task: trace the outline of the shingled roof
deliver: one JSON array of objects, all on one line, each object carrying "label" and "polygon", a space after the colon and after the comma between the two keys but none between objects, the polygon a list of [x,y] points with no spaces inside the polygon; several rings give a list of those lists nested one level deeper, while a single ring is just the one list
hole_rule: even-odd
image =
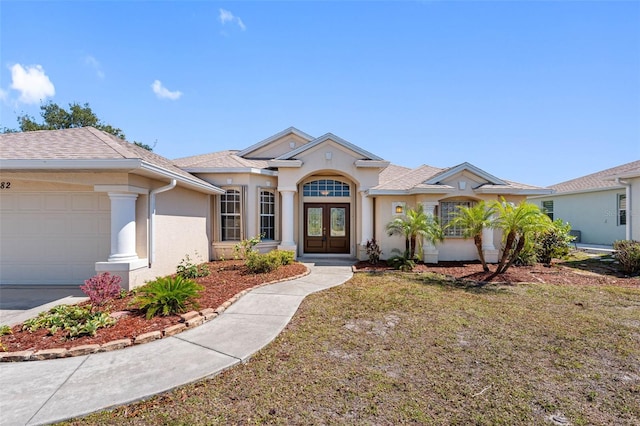
[{"label": "shingled roof", "polygon": [[[10,133],[0,134],[0,159],[3,163],[3,168],[8,171],[19,162],[43,160],[43,164],[37,168],[50,167],[55,169],[57,161],[66,160],[137,160],[153,169],[179,179],[186,183],[194,184],[204,189],[209,189],[219,192],[218,188],[177,167],[173,161],[105,132],[92,127]],[[115,169],[118,163],[114,162]]]},{"label": "shingled roof", "polygon": [[640,173],[640,160],[614,167],[584,176],[556,184],[549,187],[554,190],[556,194],[602,190],[607,189],[620,188],[623,186],[615,182],[615,177],[632,173]]},{"label": "shingled roof", "polygon": [[237,150],[228,150],[217,152],[175,159],[174,161],[176,165],[186,170],[192,170],[212,168],[221,168],[225,169],[232,168],[257,168],[261,169],[269,167],[266,160],[257,160],[247,159],[237,155],[240,152]]}]

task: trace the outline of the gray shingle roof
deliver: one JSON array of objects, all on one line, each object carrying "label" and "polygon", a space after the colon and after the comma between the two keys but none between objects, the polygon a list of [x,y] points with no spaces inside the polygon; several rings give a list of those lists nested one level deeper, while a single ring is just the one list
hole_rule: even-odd
[{"label": "gray shingle roof", "polygon": [[185,169],[212,168],[267,168],[268,166],[266,160],[253,160],[244,158],[237,155],[238,150],[227,150],[218,152],[175,159],[174,161],[176,165]]},{"label": "gray shingle roof", "polygon": [[83,127],[58,130],[48,130],[0,134],[0,159],[7,160],[96,160],[139,159],[151,165],[168,171],[188,181],[202,185],[213,187],[212,185],[177,167],[173,161],[114,136],[110,134],[92,127]]},{"label": "gray shingle roof", "polygon": [[640,173],[640,160],[607,169],[550,186],[551,189],[555,190],[556,194],[571,192],[575,192],[613,188],[621,186],[612,179],[616,176],[632,173]]},{"label": "gray shingle roof", "polygon": [[438,168],[426,165],[423,165],[415,169],[406,169],[407,171],[403,173],[400,169],[395,172],[399,173],[393,179],[385,181],[380,180],[381,183],[373,188],[379,190],[408,190],[421,184],[436,174],[442,171],[443,169]]}]

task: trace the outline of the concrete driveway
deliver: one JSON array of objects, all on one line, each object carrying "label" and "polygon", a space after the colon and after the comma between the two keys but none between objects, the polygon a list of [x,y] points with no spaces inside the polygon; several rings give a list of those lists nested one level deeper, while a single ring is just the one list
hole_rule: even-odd
[{"label": "concrete driveway", "polygon": [[77,303],[87,298],[77,285],[61,286],[41,285],[19,286],[12,286],[0,286],[0,325],[13,325],[22,322],[27,319],[36,316],[39,312],[47,310],[56,305]]}]

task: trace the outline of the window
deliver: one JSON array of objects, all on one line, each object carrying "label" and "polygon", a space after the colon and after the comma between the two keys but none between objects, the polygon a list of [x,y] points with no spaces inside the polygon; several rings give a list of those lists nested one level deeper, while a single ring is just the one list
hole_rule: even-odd
[{"label": "window", "polygon": [[260,234],[262,235],[262,239],[267,240],[275,240],[275,195],[273,191],[261,190],[260,193]]},{"label": "window", "polygon": [[303,196],[315,196],[346,197],[350,196],[350,188],[348,184],[343,182],[329,179],[321,179],[306,183],[303,186]]},{"label": "window", "polygon": [[233,189],[231,190],[227,190],[225,194],[221,195],[221,237],[222,241],[241,241],[241,193],[237,190]]},{"label": "window", "polygon": [[627,209],[626,204],[626,195],[624,194],[619,194],[618,197],[618,225],[626,225],[626,213]]},{"label": "window", "polygon": [[542,204],[543,211],[553,222],[554,218],[554,211],[553,213],[554,207],[554,201],[543,201]]},{"label": "window", "polygon": [[446,237],[462,237],[463,231],[462,227],[456,226],[449,226],[450,223],[454,218],[459,206],[471,207],[474,203],[471,201],[454,201],[450,202],[440,202],[440,215],[441,223],[444,229],[444,233]]}]

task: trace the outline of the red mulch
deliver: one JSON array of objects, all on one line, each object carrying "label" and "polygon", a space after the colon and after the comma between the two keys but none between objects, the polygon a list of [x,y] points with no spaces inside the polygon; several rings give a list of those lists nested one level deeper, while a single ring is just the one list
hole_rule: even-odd
[{"label": "red mulch", "polygon": [[[101,344],[120,339],[132,339],[139,335],[153,331],[160,331],[170,326],[180,322],[180,317],[176,315],[164,317],[156,317],[150,320],[146,320],[144,314],[129,305],[134,297],[130,296],[112,301],[106,308],[110,312],[127,311],[128,314],[118,319],[115,326],[99,329],[95,337],[87,336],[69,340],[65,338],[65,333],[60,331],[50,337],[44,329],[32,333],[21,330],[21,325],[17,325],[12,328],[13,334],[1,336],[1,341],[8,352],[57,348],[68,348],[91,344]],[[297,276],[306,273],[306,267],[299,263],[283,266],[274,271],[264,274],[250,274],[247,270],[242,261],[219,261],[208,263],[211,274],[207,277],[199,278],[195,280],[206,288],[196,302],[200,309],[209,308],[216,308],[240,292],[258,285]],[[192,305],[194,310],[199,308]]]},{"label": "red mulch", "polygon": [[[610,285],[630,287],[640,287],[640,277],[629,277],[620,272],[613,266],[604,264],[600,265],[592,260],[587,262],[570,264],[554,263],[549,267],[539,264],[532,266],[512,266],[503,274],[492,276],[496,269],[496,265],[489,265],[490,272],[483,272],[480,262],[441,262],[437,264],[417,264],[412,272],[419,273],[435,273],[445,275],[454,279],[463,281],[520,283],[525,282],[571,285]],[[358,262],[355,266],[355,270],[359,272],[381,272],[394,270],[381,260],[379,264],[373,265],[368,262]]]}]

